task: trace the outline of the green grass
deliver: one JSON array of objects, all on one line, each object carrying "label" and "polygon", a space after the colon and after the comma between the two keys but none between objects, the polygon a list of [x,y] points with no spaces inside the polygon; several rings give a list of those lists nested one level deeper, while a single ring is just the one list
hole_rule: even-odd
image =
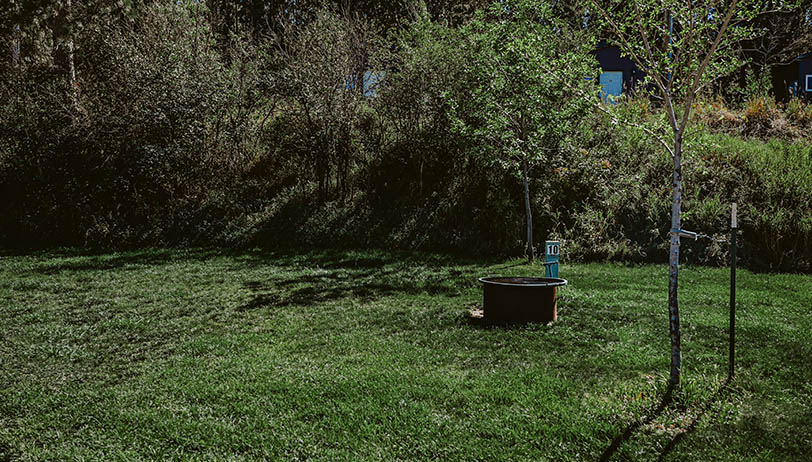
[{"label": "green grass", "polygon": [[684,384],[671,405],[658,410],[668,368],[666,266],[626,266],[615,264],[564,265],[562,274],[571,283],[560,292],[559,321],[551,325],[482,326],[467,320],[466,311],[482,302],[477,276],[535,274],[540,270],[520,263],[463,261],[441,256],[382,252],[326,252],[303,254],[226,253],[201,250],[159,250],[98,255],[65,252],[3,257],[0,261],[0,460],[276,459],[281,460],[595,460],[608,453],[615,460],[725,460],[788,460],[806,457],[812,450],[812,338],[812,276],[739,273],[738,378],[723,389],[727,368],[728,270],[685,266],[680,274],[685,367]]}]

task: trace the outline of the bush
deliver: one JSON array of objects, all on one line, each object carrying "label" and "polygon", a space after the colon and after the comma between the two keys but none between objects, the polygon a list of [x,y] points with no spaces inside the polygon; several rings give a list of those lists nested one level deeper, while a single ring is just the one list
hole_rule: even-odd
[{"label": "bush", "polygon": [[[724,134],[714,134],[700,128],[693,136],[687,149],[684,173],[683,224],[686,229],[725,239],[729,232],[729,203],[739,203],[741,260],[755,268],[789,271],[812,271],[812,227],[812,155],[807,143],[776,140],[765,142]],[[598,121],[591,144],[586,139],[581,168],[566,172],[572,189],[582,193],[565,192],[562,196],[574,198],[568,206],[569,219],[564,219],[563,234],[570,259],[611,259],[665,262],[667,237],[670,221],[670,161],[651,140],[634,129],[622,128],[612,136],[604,136],[600,133],[611,128]],[[682,253],[690,263],[722,265],[728,261],[726,244],[704,239],[684,243]],[[611,179],[607,180],[601,173],[604,160],[610,163]]]},{"label": "bush", "polygon": [[812,107],[808,104],[797,98],[790,100],[785,106],[775,102],[770,96],[754,96],[745,100],[742,107],[737,109],[727,106],[724,101],[718,97],[710,101],[706,100],[696,103],[693,120],[714,132],[738,135],[744,137],[761,139],[766,141],[775,138],[791,140],[810,140],[809,129],[812,124]]},{"label": "bush", "polygon": [[370,23],[363,18],[341,14],[327,8],[317,10],[303,25],[293,21],[282,21],[282,35],[276,39],[277,77],[290,124],[292,141],[304,148],[301,166],[306,170],[307,181],[316,181],[319,199],[323,201],[336,197],[345,198],[350,194],[352,173],[361,161],[359,157],[359,124],[362,120],[364,57],[369,55],[377,40]]},{"label": "bush", "polygon": [[787,103],[785,111],[788,118],[795,123],[803,127],[809,128],[812,124],[812,105],[799,98],[793,98]]},{"label": "bush", "polygon": [[6,151],[3,173],[4,196],[2,229],[9,240],[47,243],[109,245],[158,244],[185,237],[197,209],[201,208],[212,185],[230,181],[246,163],[246,152],[227,140],[245,139],[243,114],[234,111],[245,106],[245,98],[237,104],[233,100],[236,93],[233,71],[225,67],[214,50],[211,31],[195,6],[154,4],[141,11],[137,21],[88,28],[78,45],[95,51],[78,63],[82,82],[77,111],[72,110],[57,76],[33,65],[14,74],[9,86],[11,97],[3,104],[0,131]]},{"label": "bush", "polygon": [[[272,28],[289,32],[276,38],[213,34],[204,2],[146,3],[134,8],[132,17],[86,23],[77,38],[77,105],[47,54],[29,55],[17,67],[0,67],[0,212],[0,237],[4,244],[119,246],[179,244],[416,248],[478,254],[521,255],[525,222],[522,180],[487,161],[470,134],[453,130],[448,93],[462,97],[470,90],[460,49],[469,38],[422,15],[380,45],[373,24],[329,10],[312,10],[308,24],[288,23]],[[698,102],[686,152],[684,212],[685,228],[722,238],[727,234],[729,202],[739,202],[743,262],[757,268],[812,271],[812,172],[808,132],[812,119],[811,106],[794,99],[784,108],[754,93],[745,106],[731,109],[720,99]],[[597,110],[578,129],[568,130],[566,140],[529,175],[530,190],[540,192],[533,197],[534,241],[563,238],[563,260],[666,261],[671,197],[671,161],[650,137],[639,130],[615,125]],[[728,253],[725,244],[704,240],[684,243],[682,253],[690,263],[724,264]],[[622,117],[644,124],[663,117],[662,110],[647,99],[633,98],[621,102]],[[364,98],[359,87],[348,89],[347,84],[364,69],[388,71],[376,98]]]},{"label": "bush", "polygon": [[776,128],[780,128],[780,121],[782,115],[773,99],[765,96],[759,96],[749,99],[746,103],[743,120],[746,132],[754,136],[760,137],[768,134]]}]

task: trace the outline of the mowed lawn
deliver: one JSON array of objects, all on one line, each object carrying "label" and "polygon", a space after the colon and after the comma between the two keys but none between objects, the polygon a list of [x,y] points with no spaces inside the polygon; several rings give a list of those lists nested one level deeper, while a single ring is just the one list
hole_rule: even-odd
[{"label": "mowed lawn", "polygon": [[466,313],[481,304],[481,275],[536,275],[543,270],[520,262],[478,262],[433,255],[388,252],[236,253],[202,250],[152,250],[96,255],[68,251],[0,257],[0,460],[557,460],[788,460],[809,459],[812,445],[812,276],[739,272],[738,367],[736,379],[727,387],[728,270],[683,266],[680,280],[684,351],[684,384],[669,407],[660,407],[669,361],[666,265],[564,264],[561,272],[570,284],[560,292],[559,321],[551,325],[487,326],[470,321]]}]

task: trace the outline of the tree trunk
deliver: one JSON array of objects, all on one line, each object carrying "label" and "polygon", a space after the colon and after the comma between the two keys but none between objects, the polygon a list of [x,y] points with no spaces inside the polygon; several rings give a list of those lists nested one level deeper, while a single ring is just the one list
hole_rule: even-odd
[{"label": "tree trunk", "polygon": [[421,153],[417,155],[419,155],[419,198],[422,199],[423,197],[423,179],[424,161],[422,151],[421,149]]},{"label": "tree trunk", "polygon": [[682,134],[678,131],[675,135],[674,154],[674,167],[672,184],[673,190],[672,213],[669,260],[670,265],[669,276],[669,308],[671,355],[670,385],[675,387],[680,384],[681,366],[682,366],[680,322],[678,302],[678,281],[679,259],[680,236],[677,230],[681,229],[682,171],[681,172]]},{"label": "tree trunk", "polygon": [[529,187],[529,170],[527,161],[525,159],[522,163],[523,172],[525,205],[526,209],[527,223],[527,252],[528,258],[531,263],[534,261],[533,240],[533,226],[531,209]]},{"label": "tree trunk", "polygon": [[69,94],[74,108],[78,108],[78,88],[76,80],[76,76],[74,56],[74,44],[71,31],[69,26],[71,18],[71,0],[65,0],[59,8],[55,20],[54,18],[53,37],[53,44],[52,55],[54,64],[65,76]]},{"label": "tree trunk", "polygon": [[10,47],[12,67],[16,68],[19,64],[20,58],[21,40],[20,36],[21,34],[21,30],[19,25],[15,25],[12,32],[12,38]]}]

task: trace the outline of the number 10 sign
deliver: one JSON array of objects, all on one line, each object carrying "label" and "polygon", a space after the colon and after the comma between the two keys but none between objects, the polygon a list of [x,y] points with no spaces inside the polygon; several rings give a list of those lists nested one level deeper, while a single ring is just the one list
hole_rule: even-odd
[{"label": "number 10 sign", "polygon": [[559,263],[560,241],[546,241],[545,250],[545,255],[546,277],[558,278]]}]

